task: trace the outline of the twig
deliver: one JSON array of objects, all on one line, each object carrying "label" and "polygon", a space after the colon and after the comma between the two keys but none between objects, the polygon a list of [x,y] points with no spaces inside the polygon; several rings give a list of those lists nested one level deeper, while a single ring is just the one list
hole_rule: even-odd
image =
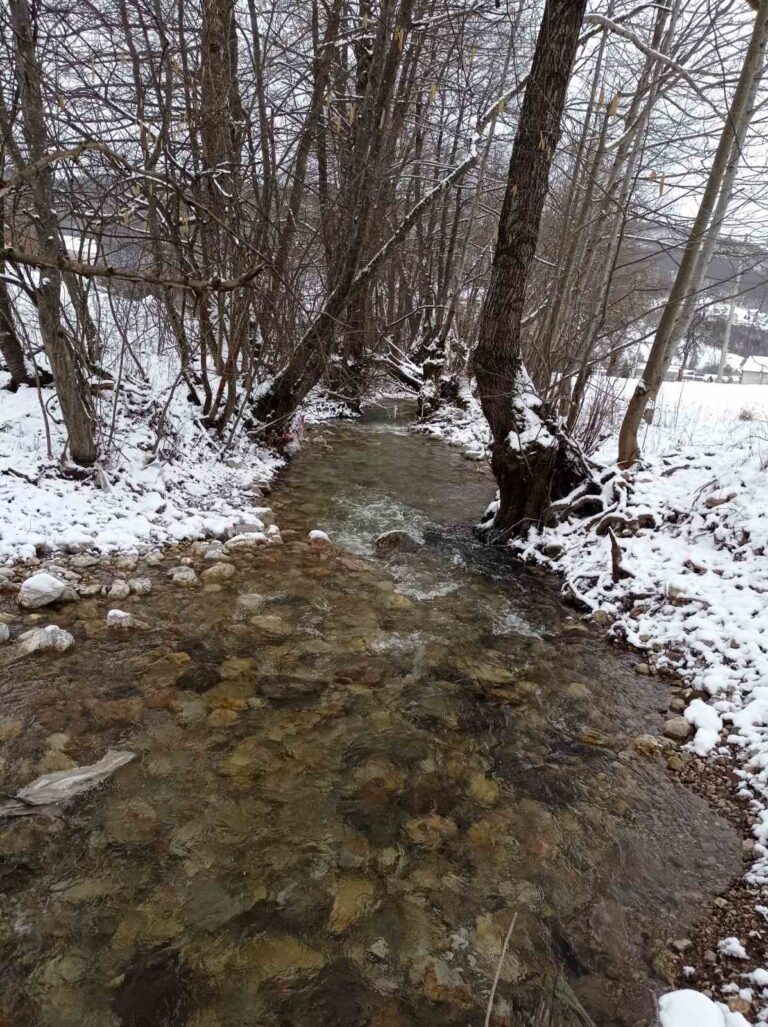
[{"label": "twig", "polygon": [[484,1027],[490,1027],[491,1018],[494,1004],[496,991],[510,939],[515,926],[518,914],[515,912],[506,935],[501,952],[494,979],[490,995],[484,1023]]}]

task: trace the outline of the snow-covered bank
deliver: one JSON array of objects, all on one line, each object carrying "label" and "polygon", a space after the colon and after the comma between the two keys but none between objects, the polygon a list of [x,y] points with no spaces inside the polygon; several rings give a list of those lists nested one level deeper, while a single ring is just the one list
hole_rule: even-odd
[{"label": "snow-covered bank", "polygon": [[[0,392],[0,562],[35,556],[40,548],[87,548],[105,553],[142,544],[156,544],[215,535],[235,526],[259,498],[259,483],[266,484],[283,462],[279,456],[240,437],[225,453],[195,420],[197,409],[188,402],[184,388],[172,392],[173,380],[158,361],[148,383],[124,382],[115,415],[112,453],[91,479],[79,480],[62,474],[57,460],[66,442],[52,389],[42,390],[48,418],[44,419],[36,389],[21,387],[16,393]],[[53,458],[47,456],[46,421],[50,432]],[[165,408],[163,425],[156,423]]]},{"label": "snow-covered bank", "polygon": [[[603,513],[571,520],[532,535],[518,547],[523,557],[551,567],[564,577],[564,591],[576,597],[618,636],[646,653],[640,671],[678,674],[692,689],[684,713],[690,727],[678,716],[668,733],[684,740],[697,755],[726,758],[737,766],[739,795],[750,803],[754,835],[747,881],[768,911],[768,513],[768,386],[686,382],[664,384],[654,423],[643,431],[644,465],[627,473],[613,523],[625,577],[614,582],[610,535],[594,531]],[[737,959],[723,949],[716,953],[724,1001],[738,999],[753,1020],[768,1021],[767,929],[736,939],[745,949],[746,960]],[[432,423],[431,432],[475,452],[485,426],[468,423],[480,412],[475,402],[466,412],[447,411]],[[609,471],[616,459],[618,422],[594,458]],[[627,380],[623,396],[628,396],[635,383]]]}]

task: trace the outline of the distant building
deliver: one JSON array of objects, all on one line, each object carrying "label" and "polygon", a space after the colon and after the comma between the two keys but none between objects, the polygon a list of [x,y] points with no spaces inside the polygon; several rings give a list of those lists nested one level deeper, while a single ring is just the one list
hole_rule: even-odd
[{"label": "distant building", "polygon": [[768,385],[768,356],[751,356],[745,359],[741,369],[742,373],[741,378],[741,384],[764,384]]}]

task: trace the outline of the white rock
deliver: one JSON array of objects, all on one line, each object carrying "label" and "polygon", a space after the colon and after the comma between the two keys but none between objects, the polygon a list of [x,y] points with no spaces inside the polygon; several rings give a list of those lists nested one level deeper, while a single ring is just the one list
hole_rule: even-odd
[{"label": "white rock", "polygon": [[225,544],[225,549],[228,551],[240,548],[254,548],[261,545],[267,544],[268,539],[265,533],[260,531],[250,532],[237,535],[229,539]]},{"label": "white rock", "polygon": [[62,595],[67,587],[65,582],[45,572],[41,572],[32,576],[24,581],[18,594],[18,604],[25,608],[32,609],[48,605],[58,600]]},{"label": "white rock", "polygon": [[238,606],[249,613],[259,611],[263,608],[266,603],[266,597],[257,593],[244,593],[238,596],[237,601]]},{"label": "white rock", "polygon": [[10,638],[10,629],[7,623],[0,623],[0,644],[8,642]]},{"label": "white rock", "polygon": [[108,626],[123,629],[128,629],[137,627],[138,623],[135,617],[130,613],[117,609],[113,609],[107,612],[106,622]]},{"label": "white rock", "polygon": [[233,576],[235,572],[235,568],[229,563],[217,563],[203,571],[202,576],[207,582],[216,581],[222,581],[227,580]]},{"label": "white rock", "polygon": [[164,558],[162,552],[157,549],[146,554],[144,558],[144,561],[147,565],[154,566],[161,564]]},{"label": "white rock", "polygon": [[329,545],[331,541],[327,533],[318,529],[314,529],[309,532],[308,538],[310,545],[317,546],[322,546]]},{"label": "white rock", "polygon": [[207,548],[203,556],[205,561],[215,561],[223,559],[225,556],[225,550],[222,544],[218,543]]},{"label": "white rock", "polygon": [[136,595],[141,596],[150,594],[152,590],[152,581],[148,578],[144,577],[142,578],[138,578],[130,579],[128,583],[132,592]]},{"label": "white rock", "polygon": [[69,632],[54,625],[49,625],[43,628],[35,628],[22,633],[18,640],[18,654],[23,655],[28,655],[38,651],[53,650],[62,652],[74,645],[74,638]]},{"label": "white rock", "polygon": [[122,579],[115,579],[112,584],[107,594],[110,599],[123,599],[130,595],[131,588],[128,582]]},{"label": "white rock", "polygon": [[275,535],[280,535],[280,530],[278,526],[273,523],[268,526],[266,530],[267,537],[271,537]]},{"label": "white rock", "polygon": [[228,531],[228,534],[230,538],[238,535],[263,531],[265,523],[258,515],[258,509],[255,514],[247,513],[241,514]]},{"label": "white rock", "polygon": [[197,576],[193,568],[189,566],[179,566],[172,568],[169,572],[169,576],[174,584],[185,586],[194,585],[197,581]]}]

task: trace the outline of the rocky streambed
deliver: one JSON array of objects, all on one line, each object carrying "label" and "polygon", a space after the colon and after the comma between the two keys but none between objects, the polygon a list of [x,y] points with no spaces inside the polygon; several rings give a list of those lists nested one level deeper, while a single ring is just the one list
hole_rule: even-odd
[{"label": "rocky streambed", "polygon": [[[0,596],[10,641],[1,646],[0,790],[11,795],[38,775],[97,761],[111,747],[136,754],[104,784],[56,811],[0,821],[0,1024],[87,1027],[162,1025],[290,1027],[481,1027],[500,965],[490,1024],[527,1024],[552,1006],[554,1024],[578,1023],[581,1009],[600,1026],[652,1023],[655,994],[674,979],[676,946],[740,869],[740,839],[707,805],[668,775],[661,732],[670,699],[663,682],[634,674],[630,660],[568,614],[548,577],[522,569],[476,544],[466,527],[493,493],[486,471],[437,442],[408,435],[386,409],[359,424],[324,428],[321,457],[308,446],[276,486],[271,502],[281,533],[262,522],[264,538],[203,543],[80,566],[53,566],[81,598],[37,608],[18,607],[16,580]],[[19,655],[19,634],[51,625],[71,635],[72,645]],[[375,554],[373,538],[392,529],[406,532],[415,543]],[[327,531],[334,544],[306,537],[315,527]]]}]

